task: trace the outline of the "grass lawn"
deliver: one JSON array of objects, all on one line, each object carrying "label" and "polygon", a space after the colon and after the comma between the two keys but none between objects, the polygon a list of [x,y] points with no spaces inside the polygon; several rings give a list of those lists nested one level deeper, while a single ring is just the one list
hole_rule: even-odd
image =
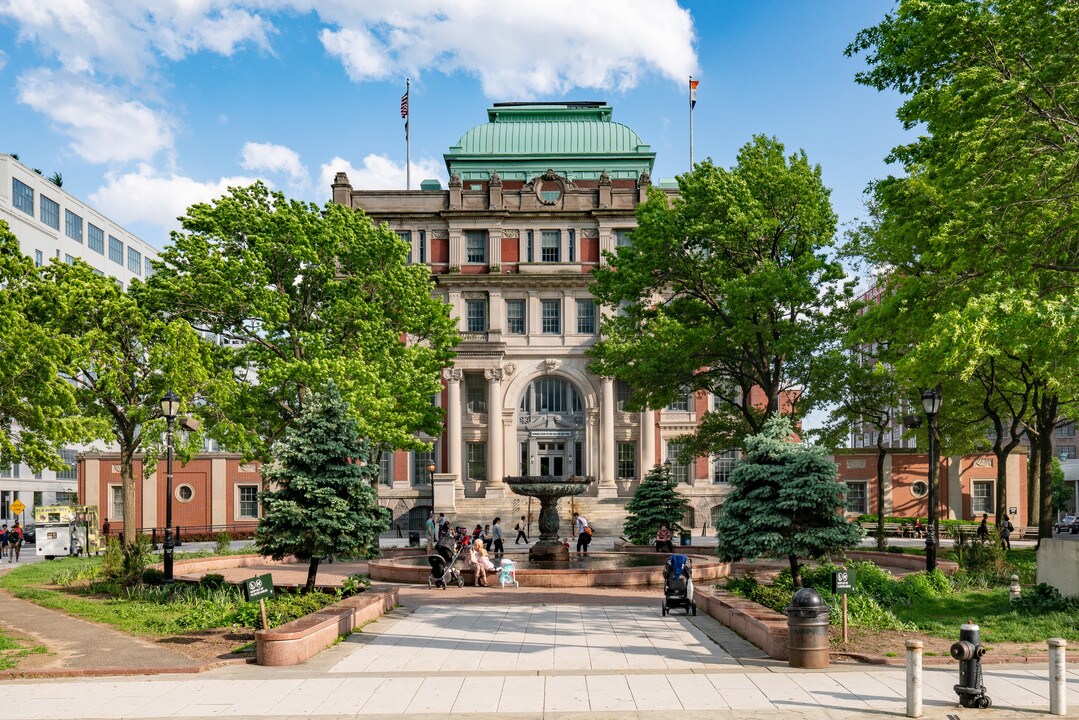
[{"label": "grass lawn", "polygon": [[889,608],[900,620],[910,623],[926,634],[948,638],[956,636],[960,625],[971,620],[980,625],[984,642],[1043,642],[1050,637],[1061,637],[1073,641],[1079,639],[1079,614],[1065,612],[1045,613],[1037,615],[1020,614],[1012,610],[1006,587],[989,590],[969,590],[944,598],[915,598],[909,606],[896,605]]}]

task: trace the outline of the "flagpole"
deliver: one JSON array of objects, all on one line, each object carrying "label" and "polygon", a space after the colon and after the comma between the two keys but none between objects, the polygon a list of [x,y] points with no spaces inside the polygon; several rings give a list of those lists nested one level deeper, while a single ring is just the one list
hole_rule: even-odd
[{"label": "flagpole", "polygon": [[410,177],[410,108],[409,104],[410,80],[406,77],[406,113],[405,121],[406,141],[406,190],[411,190]]},{"label": "flagpole", "polygon": [[694,143],[693,120],[693,110],[694,106],[693,97],[693,78],[691,75],[689,79],[690,86],[689,99],[689,169],[692,173],[694,157]]}]

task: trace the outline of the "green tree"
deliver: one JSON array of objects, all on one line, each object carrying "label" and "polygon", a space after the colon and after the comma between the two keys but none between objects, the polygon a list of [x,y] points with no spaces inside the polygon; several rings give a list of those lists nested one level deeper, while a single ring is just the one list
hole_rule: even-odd
[{"label": "green tree", "polygon": [[196,329],[238,342],[221,349],[219,374],[234,379],[206,401],[214,413],[211,431],[226,447],[250,457],[269,458],[269,448],[301,414],[310,390],[332,379],[349,405],[359,433],[377,445],[399,448],[420,448],[416,432],[440,433],[441,412],[430,400],[441,391],[441,370],[449,364],[458,337],[446,303],[432,297],[432,283],[426,267],[407,264],[408,246],[384,225],[377,227],[362,213],[331,202],[323,208],[286,198],[260,184],[235,189],[211,203],[191,206],[149,283],[156,306],[190,322]]},{"label": "green tree", "polygon": [[261,494],[265,512],[256,531],[255,545],[259,553],[278,559],[291,555],[310,562],[305,591],[314,591],[320,561],[338,556],[367,557],[378,545],[379,534],[390,527],[390,512],[378,504],[377,492],[373,486],[377,479],[378,463],[369,440],[360,439],[358,425],[334,383],[330,381],[324,391],[309,395],[302,414],[291,425],[284,438],[274,449],[276,460],[265,467],[263,474],[269,488]]},{"label": "green tree", "polygon": [[59,470],[66,467],[57,452],[64,444],[88,439],[85,425],[75,411],[73,387],[59,375],[65,347],[51,332],[27,317],[25,304],[35,297],[39,281],[39,272],[30,259],[21,254],[18,241],[5,221],[0,220],[0,464],[25,463],[35,470],[47,467]]},{"label": "green tree", "polygon": [[652,542],[660,526],[666,525],[674,534],[682,529],[681,523],[688,507],[688,499],[678,491],[677,485],[671,476],[669,468],[656,464],[638,486],[626,507],[627,516],[623,526],[624,531],[634,544],[645,545]]},{"label": "green tree", "polygon": [[[165,428],[158,401],[171,388],[182,398],[181,411],[197,408],[197,399],[211,381],[208,347],[185,321],[149,312],[139,298],[142,286],[134,280],[126,293],[115,279],[99,275],[79,259],[70,265],[53,260],[43,271],[23,302],[28,320],[65,348],[58,372],[70,385],[74,407],[87,437],[115,443],[119,450],[123,497],[124,548],[130,553],[137,542],[134,462],[138,454],[144,453],[143,472],[154,470]],[[180,433],[176,439],[182,458],[201,445],[201,435]]]},{"label": "green tree", "polygon": [[775,416],[766,423],[763,432],[747,439],[745,458],[735,466],[730,478],[731,490],[722,506],[722,512],[716,524],[717,552],[724,561],[787,556],[796,588],[801,586],[799,558],[819,558],[857,546],[861,536],[860,528],[846,520],[841,510],[847,486],[837,480],[838,469],[821,448],[792,441],[792,424],[787,417]]},{"label": "green tree", "polygon": [[1059,513],[1067,509],[1073,493],[1071,486],[1065,480],[1063,469],[1059,458],[1054,457],[1052,463],[1051,475],[1052,491],[1052,501],[1051,506],[1054,517]]},{"label": "green tree", "polygon": [[717,408],[705,416],[696,436],[687,438],[687,455],[701,455],[739,447],[744,437],[761,431],[768,418],[778,412],[799,418],[812,406],[814,385],[829,372],[820,352],[837,341],[842,309],[850,294],[841,265],[827,258],[837,224],[819,166],[811,165],[803,150],[786,157],[784,146],[774,138],[757,136],[740,150],[736,165],[727,171],[706,160],[679,178],[679,194],[673,198],[655,188],[637,210],[638,227],[631,233],[631,244],[609,256],[610,266],[595,271],[594,298],[616,313],[603,322],[603,337],[592,350],[594,372],[623,379],[633,388],[631,407],[662,407],[689,391],[704,390],[716,395]]}]

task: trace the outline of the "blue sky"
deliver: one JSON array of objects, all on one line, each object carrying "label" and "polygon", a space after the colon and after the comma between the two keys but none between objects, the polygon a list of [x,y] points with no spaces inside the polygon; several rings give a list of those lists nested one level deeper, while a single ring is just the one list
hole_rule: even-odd
[{"label": "blue sky", "polygon": [[485,109],[496,100],[604,99],[614,106],[614,119],[635,129],[657,152],[655,178],[671,177],[688,169],[688,74],[701,79],[695,116],[695,156],[728,165],[753,133],[769,133],[821,165],[842,223],[860,216],[866,183],[890,171],[882,159],[906,137],[894,115],[900,97],[858,86],[852,77],[863,64],[842,54],[858,30],[877,22],[893,4],[881,0],[773,1],[567,0],[500,5],[476,0],[400,0],[390,3],[290,0],[0,0],[0,152],[17,152],[27,165],[63,175],[64,187],[159,247],[187,205],[220,195],[227,186],[261,177],[290,195],[323,203],[329,196],[328,176],[344,168],[357,187],[403,187],[405,146],[399,104],[406,76],[412,78],[412,180],[446,176],[441,156],[467,129],[486,120]]}]

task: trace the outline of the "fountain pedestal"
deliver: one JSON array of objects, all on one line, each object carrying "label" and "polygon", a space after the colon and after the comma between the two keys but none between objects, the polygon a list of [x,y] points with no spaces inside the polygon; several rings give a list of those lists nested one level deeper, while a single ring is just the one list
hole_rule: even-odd
[{"label": "fountain pedestal", "polygon": [[529,476],[527,477],[505,477],[504,482],[515,494],[537,498],[540,502],[539,524],[540,538],[529,550],[529,559],[535,561],[568,560],[569,552],[560,540],[559,529],[558,502],[560,498],[578,495],[585,491],[592,481],[576,476],[565,477],[557,476]]}]

